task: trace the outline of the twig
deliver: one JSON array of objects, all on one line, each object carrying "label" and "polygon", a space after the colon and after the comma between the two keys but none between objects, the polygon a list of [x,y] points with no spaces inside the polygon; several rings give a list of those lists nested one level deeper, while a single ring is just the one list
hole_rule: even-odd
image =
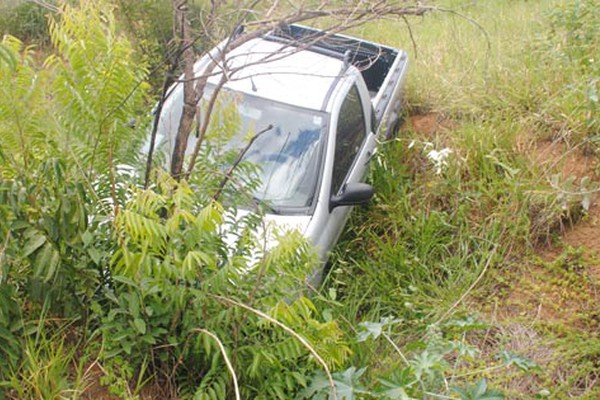
[{"label": "twig", "polygon": [[45,9],[54,13],[60,13],[61,9],[58,7],[45,1],[41,0],[27,0]]},{"label": "twig", "polygon": [[179,64],[180,50],[175,55],[175,57],[165,77],[163,84],[162,93],[155,112],[151,134],[151,139],[146,166],[144,188],[148,188],[150,173],[152,168],[154,151],[157,132],[160,118],[164,104],[168,96],[168,90],[173,81],[173,75]]},{"label": "twig", "polygon": [[413,31],[411,26],[408,20],[405,15],[402,15],[401,17],[405,23],[409,34],[409,37],[411,41],[414,53],[414,58],[418,60],[418,49],[416,41],[414,37]]},{"label": "twig", "polygon": [[459,378],[476,375],[485,374],[500,369],[508,367],[508,365],[504,364],[500,364],[502,365],[497,365],[485,368],[478,370],[466,372],[461,374],[455,375],[455,378]]},{"label": "twig", "polygon": [[119,213],[119,200],[116,188],[117,184],[116,182],[115,169],[113,157],[113,147],[112,138],[110,138],[108,149],[109,174],[111,186],[111,193],[113,201],[113,210],[115,219]]},{"label": "twig", "polygon": [[440,8],[439,7],[435,10],[442,12],[450,13],[466,20],[472,24],[482,32],[485,38],[486,42],[486,63],[485,61],[486,70],[489,65],[489,61],[491,56],[492,48],[491,41],[488,33],[484,27],[473,18],[469,17],[469,16],[452,9]]},{"label": "twig", "polygon": [[[11,230],[7,228],[7,231],[4,243],[1,250],[0,251],[0,267],[2,264],[2,262],[4,255],[9,243],[11,235]],[[3,277],[2,273],[2,271],[0,268],[0,284],[2,284]]]},{"label": "twig", "polygon": [[492,250],[489,256],[483,269],[479,275],[476,279],[470,286],[452,306],[433,324],[438,325],[442,321],[448,317],[453,311],[466,297],[475,287],[480,281],[483,277],[489,267],[498,247],[497,243]]},{"label": "twig", "polygon": [[337,393],[335,383],[329,368],[323,358],[320,356],[309,342],[299,334],[287,326],[276,319],[268,315],[261,311],[232,299],[223,296],[207,294],[208,296],[220,301],[242,308],[255,314],[278,326],[295,338],[313,355],[319,364],[321,364],[328,378],[331,390],[331,399],[337,400]]},{"label": "twig", "polygon": [[[196,111],[196,103],[195,88],[191,85],[186,84],[183,88],[183,108],[180,117],[171,160],[171,175],[178,181],[181,179],[184,160],[189,136]],[[186,16],[187,9],[185,0],[172,0],[173,8],[179,24],[178,27],[180,30],[179,39],[181,47],[189,45],[192,41],[189,30],[189,22]],[[194,59],[195,55],[192,47],[187,47],[182,53],[184,75],[186,79],[191,79],[194,75]]]},{"label": "twig", "polygon": [[442,399],[453,400],[458,400],[459,398],[457,397],[447,396],[434,393],[425,391],[424,393],[429,396]]},{"label": "twig", "polygon": [[272,129],[274,125],[269,125],[261,131],[254,135],[243,149],[239,152],[237,157],[232,166],[228,169],[217,190],[213,197],[213,200],[217,201],[219,198],[227,182],[228,182],[234,171],[242,160],[244,156],[252,145],[256,139],[264,133]]},{"label": "twig", "polygon": [[205,329],[201,328],[191,329],[191,332],[197,332],[206,334],[212,338],[216,341],[230,374],[231,374],[234,386],[235,396],[235,400],[241,400],[241,398],[238,383],[237,376],[233,367],[228,357],[224,346],[220,339],[216,335],[209,331]]},{"label": "twig", "polygon": [[[223,74],[208,103],[204,119],[203,119],[202,124],[198,129],[198,138],[191,156],[186,176],[188,180],[195,166],[196,160],[205,137],[208,129],[214,107],[220,90],[227,81],[226,75]],[[198,111],[195,112],[199,115],[201,114]]]},{"label": "twig", "polygon": [[410,366],[410,364],[408,360],[401,350],[394,342],[389,336],[389,335],[383,332],[382,333],[382,334],[386,340],[391,344],[394,349],[400,356],[403,362],[408,366]]}]

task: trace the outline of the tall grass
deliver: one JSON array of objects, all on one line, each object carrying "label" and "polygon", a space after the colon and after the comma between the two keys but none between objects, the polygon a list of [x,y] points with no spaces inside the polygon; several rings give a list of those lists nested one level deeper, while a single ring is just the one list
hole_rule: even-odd
[{"label": "tall grass", "polygon": [[[402,22],[388,21],[364,27],[361,33],[377,41],[404,48],[409,52],[412,62],[409,83],[409,107],[419,109],[431,109],[450,113],[474,115],[488,109],[520,106],[525,107],[537,98],[535,90],[540,86],[535,83],[545,80],[535,64],[539,61],[539,55],[533,53],[537,41],[544,32],[548,14],[557,7],[569,2],[564,0],[536,2],[518,1],[438,1],[442,10],[429,15],[422,20],[409,20],[410,31]],[[416,48],[412,48],[410,34],[414,37]],[[568,78],[562,74],[561,79]]]},{"label": "tall grass", "polygon": [[[352,325],[386,316],[400,317],[403,322],[396,326],[396,340],[401,343],[423,339],[426,325],[437,324],[454,314],[477,312],[463,303],[465,297],[476,292],[492,294],[485,273],[517,268],[538,241],[549,241],[564,221],[578,212],[582,196],[576,194],[565,200],[560,190],[551,185],[552,175],[560,173],[558,161],[549,167],[541,165],[535,152],[541,141],[552,140],[568,152],[581,152],[594,157],[598,135],[598,71],[597,52],[600,21],[597,1],[440,1],[440,11],[408,23],[390,20],[359,28],[354,33],[375,41],[406,49],[412,57],[406,102],[407,123],[395,140],[382,144],[380,155],[371,166],[371,180],[377,192],[375,203],[354,215],[349,230],[338,247],[327,288],[334,288],[344,305],[339,311]],[[373,363],[381,370],[399,367],[397,357],[383,356],[380,348],[362,349],[356,351],[356,363]],[[436,129],[424,131],[412,124],[410,114],[434,113]],[[431,151],[451,150],[441,168],[433,162]],[[570,179],[578,182],[581,176]]]}]

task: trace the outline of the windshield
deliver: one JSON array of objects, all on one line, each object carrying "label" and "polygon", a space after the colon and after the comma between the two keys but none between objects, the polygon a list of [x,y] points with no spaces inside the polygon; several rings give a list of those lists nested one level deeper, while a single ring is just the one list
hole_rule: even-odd
[{"label": "windshield", "polygon": [[[237,149],[241,152],[247,147],[242,160],[254,163],[258,168],[259,184],[253,195],[256,200],[265,203],[277,212],[305,212],[312,206],[319,178],[320,156],[325,130],[326,114],[287,105],[246,94],[237,93],[234,95],[223,89],[219,95],[221,108],[234,101],[239,118],[238,131],[232,135],[224,150]],[[166,139],[167,151],[171,151],[181,112],[182,90],[176,90],[163,111],[159,128],[159,135]],[[196,137],[190,134],[188,153],[194,148]],[[170,134],[165,138],[165,132]]]}]

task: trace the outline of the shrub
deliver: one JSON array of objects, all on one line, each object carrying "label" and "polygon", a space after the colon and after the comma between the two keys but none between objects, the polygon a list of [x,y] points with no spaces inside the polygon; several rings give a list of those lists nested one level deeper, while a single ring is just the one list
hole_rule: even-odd
[{"label": "shrub", "polygon": [[38,4],[28,1],[18,2],[14,5],[6,5],[0,6],[0,36],[8,34],[18,37],[28,43],[33,43],[44,46],[50,44],[50,39],[47,27],[48,19],[51,13],[46,9]]}]

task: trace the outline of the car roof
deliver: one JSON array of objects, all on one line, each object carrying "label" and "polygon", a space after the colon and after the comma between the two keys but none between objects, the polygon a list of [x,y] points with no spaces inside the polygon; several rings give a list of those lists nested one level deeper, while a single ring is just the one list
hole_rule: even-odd
[{"label": "car roof", "polygon": [[225,64],[227,69],[221,64],[215,68],[214,75],[208,79],[211,84],[217,85],[220,79],[224,69],[230,80],[224,85],[225,88],[276,101],[309,109],[320,110],[324,107],[329,92],[344,69],[343,61],[308,50],[304,50],[282,43],[262,38],[258,38],[247,42],[227,53]]}]

